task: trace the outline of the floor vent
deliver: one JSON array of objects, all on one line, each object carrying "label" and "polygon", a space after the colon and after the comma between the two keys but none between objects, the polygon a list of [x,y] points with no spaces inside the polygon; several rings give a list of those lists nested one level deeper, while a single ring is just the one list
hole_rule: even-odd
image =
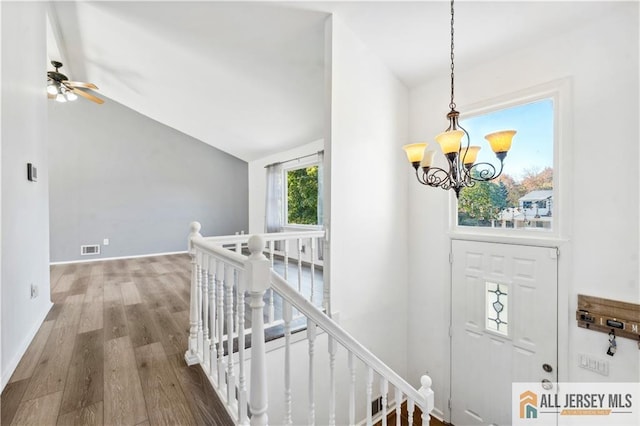
[{"label": "floor vent", "polygon": [[98,245],[82,245],[81,248],[81,255],[93,255],[100,254],[100,246]]}]

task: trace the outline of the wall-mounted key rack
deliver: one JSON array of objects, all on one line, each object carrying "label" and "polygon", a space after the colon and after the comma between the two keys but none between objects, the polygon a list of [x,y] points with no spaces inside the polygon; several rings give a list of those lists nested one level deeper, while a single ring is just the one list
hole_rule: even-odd
[{"label": "wall-mounted key rack", "polygon": [[583,295],[578,295],[578,304],[576,314],[577,325],[583,328],[606,333],[611,333],[612,329],[616,337],[624,337],[640,341],[640,305],[631,303],[589,296]]}]

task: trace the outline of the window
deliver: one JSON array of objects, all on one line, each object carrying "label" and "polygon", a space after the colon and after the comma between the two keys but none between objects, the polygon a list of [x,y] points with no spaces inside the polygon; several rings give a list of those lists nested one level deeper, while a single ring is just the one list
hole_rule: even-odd
[{"label": "window", "polygon": [[507,336],[509,332],[508,327],[508,286],[505,284],[500,284],[486,281],[485,284],[486,291],[485,296],[485,318],[486,316],[485,325],[486,329]]},{"label": "window", "polygon": [[512,128],[517,130],[512,146],[505,160],[502,175],[494,181],[486,182],[478,182],[475,186],[463,189],[458,200],[457,215],[457,223],[459,227],[505,228],[524,230],[538,230],[549,231],[553,229],[554,183],[554,101],[551,97],[460,120],[461,124],[471,135],[472,143],[483,146],[478,156],[477,163],[484,162],[499,166],[499,162],[487,144],[481,144],[478,139],[484,135],[503,128]]},{"label": "window", "polygon": [[286,199],[286,225],[318,225],[318,180],[319,176],[317,163],[304,167],[285,170]]}]

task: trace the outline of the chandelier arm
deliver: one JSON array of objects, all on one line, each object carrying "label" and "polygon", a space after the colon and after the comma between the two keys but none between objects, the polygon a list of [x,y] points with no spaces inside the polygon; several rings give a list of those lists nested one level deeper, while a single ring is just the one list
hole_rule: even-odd
[{"label": "chandelier arm", "polygon": [[449,189],[451,186],[451,181],[449,172],[441,168],[437,167],[430,167],[425,170],[423,167],[421,176],[417,173],[418,180],[421,184],[433,187],[441,187],[444,189]]},{"label": "chandelier arm", "polygon": [[[499,177],[503,170],[503,162],[500,162],[500,167],[498,170],[493,164],[485,162],[480,162],[482,163],[477,163],[472,166],[468,168],[466,173],[472,181],[484,182],[493,180]],[[486,167],[481,169],[480,170],[479,166]],[[475,177],[472,171],[475,171]]]}]

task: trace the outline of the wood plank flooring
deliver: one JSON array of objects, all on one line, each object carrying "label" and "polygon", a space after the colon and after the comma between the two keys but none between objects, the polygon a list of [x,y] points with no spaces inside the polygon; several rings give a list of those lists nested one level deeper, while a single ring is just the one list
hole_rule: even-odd
[{"label": "wood plank flooring", "polygon": [[188,255],[169,255],[134,259],[51,266],[52,301],[54,305],[1,395],[1,425],[228,425],[233,424],[199,366],[187,367],[183,359],[188,337],[190,265]]}]

